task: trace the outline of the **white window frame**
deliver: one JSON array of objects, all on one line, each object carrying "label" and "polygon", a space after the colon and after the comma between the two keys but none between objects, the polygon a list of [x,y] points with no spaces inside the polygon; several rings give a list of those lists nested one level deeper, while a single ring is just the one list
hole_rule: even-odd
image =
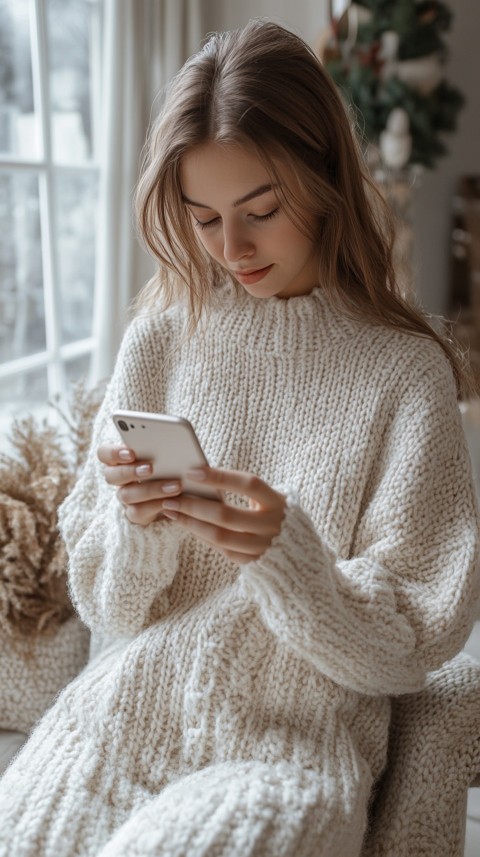
[{"label": "white window frame", "polygon": [[[47,34],[47,0],[29,0],[29,18],[34,104],[39,121],[43,156],[35,160],[0,153],[0,170],[4,173],[16,171],[33,171],[38,175],[41,234],[41,244],[46,342],[45,350],[0,364],[0,380],[38,368],[47,367],[48,399],[66,395],[63,367],[66,362],[75,358],[93,353],[95,341],[93,336],[62,345],[60,331],[59,271],[54,192],[54,176],[68,173],[99,174],[98,156],[99,112],[99,96],[92,100],[93,160],[77,165],[54,164],[52,148],[49,70],[49,48]],[[92,0],[91,37],[92,81],[99,80],[102,4],[101,0]]]}]

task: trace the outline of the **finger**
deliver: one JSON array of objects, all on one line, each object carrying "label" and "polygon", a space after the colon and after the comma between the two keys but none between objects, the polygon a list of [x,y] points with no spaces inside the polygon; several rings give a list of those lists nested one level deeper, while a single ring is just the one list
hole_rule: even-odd
[{"label": "finger", "polygon": [[132,450],[125,446],[117,446],[110,444],[102,444],[97,451],[97,456],[102,463],[106,465],[112,466],[135,461],[135,454]]},{"label": "finger", "polygon": [[182,487],[181,482],[171,480],[167,482],[156,480],[150,480],[145,482],[131,482],[119,487],[118,494],[121,501],[124,505],[142,503],[154,500],[160,500],[180,494]]},{"label": "finger", "polygon": [[258,502],[263,508],[278,507],[280,495],[258,476],[240,471],[215,469],[210,467],[205,467],[188,471],[186,475],[188,479],[238,494],[244,495]]},{"label": "finger", "polygon": [[164,511],[172,510],[202,521],[215,524],[222,528],[234,531],[270,535],[278,533],[280,517],[278,509],[257,511],[242,509],[217,501],[200,498],[185,494],[172,501],[167,499],[163,504]]},{"label": "finger", "polygon": [[220,527],[214,524],[210,524],[162,507],[163,513],[181,526],[200,538],[208,544],[224,551],[233,551],[252,556],[257,556],[264,552],[271,542],[271,537],[264,535],[258,535],[250,533],[240,533]]},{"label": "finger", "polygon": [[130,522],[138,525],[145,526],[156,520],[164,517],[164,513],[162,511],[160,502],[156,500],[146,502],[137,504],[130,504],[125,507],[125,514]]},{"label": "finger", "polygon": [[122,486],[131,483],[138,483],[147,480],[151,477],[152,470],[151,465],[147,462],[136,462],[132,465],[122,465],[110,466],[106,465],[104,468],[104,475],[107,482],[114,486]]}]

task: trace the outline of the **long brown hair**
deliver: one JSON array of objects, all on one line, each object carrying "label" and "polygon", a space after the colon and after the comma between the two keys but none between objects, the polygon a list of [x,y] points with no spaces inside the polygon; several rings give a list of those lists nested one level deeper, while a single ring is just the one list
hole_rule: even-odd
[{"label": "long brown hair", "polygon": [[[392,261],[394,232],[387,206],[368,174],[350,118],[332,81],[311,49],[296,35],[276,23],[255,19],[242,29],[213,34],[200,52],[191,57],[169,85],[162,110],[150,132],[136,198],[139,230],[147,246],[159,263],[158,270],[140,295],[137,305],[167,305],[182,293],[189,299],[192,332],[219,283],[229,274],[212,261],[198,241],[182,197],[179,175],[180,161],[192,149],[207,142],[248,146],[262,161],[278,189],[279,200],[295,223],[311,237],[317,250],[319,284],[351,315],[436,340],[450,360],[459,390],[469,387],[467,370],[454,343],[434,329],[424,312],[400,294]],[[286,164],[293,179],[286,188],[279,180],[278,163]],[[313,212],[317,228],[314,235],[308,225]]]}]

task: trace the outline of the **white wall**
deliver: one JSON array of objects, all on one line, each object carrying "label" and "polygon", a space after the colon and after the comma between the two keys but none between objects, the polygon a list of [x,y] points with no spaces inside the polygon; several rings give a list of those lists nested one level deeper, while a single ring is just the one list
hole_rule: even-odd
[{"label": "white wall", "polygon": [[209,30],[229,29],[244,26],[252,17],[265,17],[279,23],[295,32],[311,45],[314,41],[319,31],[326,23],[328,19],[328,0],[295,0],[291,2],[287,0],[203,0],[205,19]]},{"label": "white wall", "polygon": [[[450,36],[451,54],[447,74],[449,81],[456,84],[467,98],[467,105],[460,115],[457,133],[444,137],[451,154],[440,160],[435,171],[426,173],[417,191],[413,208],[413,216],[415,239],[415,264],[418,293],[426,308],[433,313],[444,313],[447,306],[450,221],[450,206],[456,178],[463,173],[480,174],[480,11],[478,0],[450,0],[449,7],[455,14]],[[213,0],[203,0],[205,26],[209,31],[227,29],[244,25],[251,17],[266,17],[281,23],[296,32],[313,46],[328,17],[328,0]]]}]

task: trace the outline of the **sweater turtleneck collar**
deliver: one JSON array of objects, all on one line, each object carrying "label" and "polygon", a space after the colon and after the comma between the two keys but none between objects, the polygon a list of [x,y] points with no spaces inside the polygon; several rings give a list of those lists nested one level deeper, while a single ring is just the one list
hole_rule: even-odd
[{"label": "sweater turtleneck collar", "polygon": [[254,349],[281,354],[286,352],[315,350],[329,342],[352,335],[352,324],[332,303],[325,291],[316,286],[309,294],[285,299],[273,297],[263,299],[254,297],[241,288],[237,289],[231,282],[226,282],[218,290],[200,326],[201,331],[208,336],[209,332],[219,341],[232,347]]}]

